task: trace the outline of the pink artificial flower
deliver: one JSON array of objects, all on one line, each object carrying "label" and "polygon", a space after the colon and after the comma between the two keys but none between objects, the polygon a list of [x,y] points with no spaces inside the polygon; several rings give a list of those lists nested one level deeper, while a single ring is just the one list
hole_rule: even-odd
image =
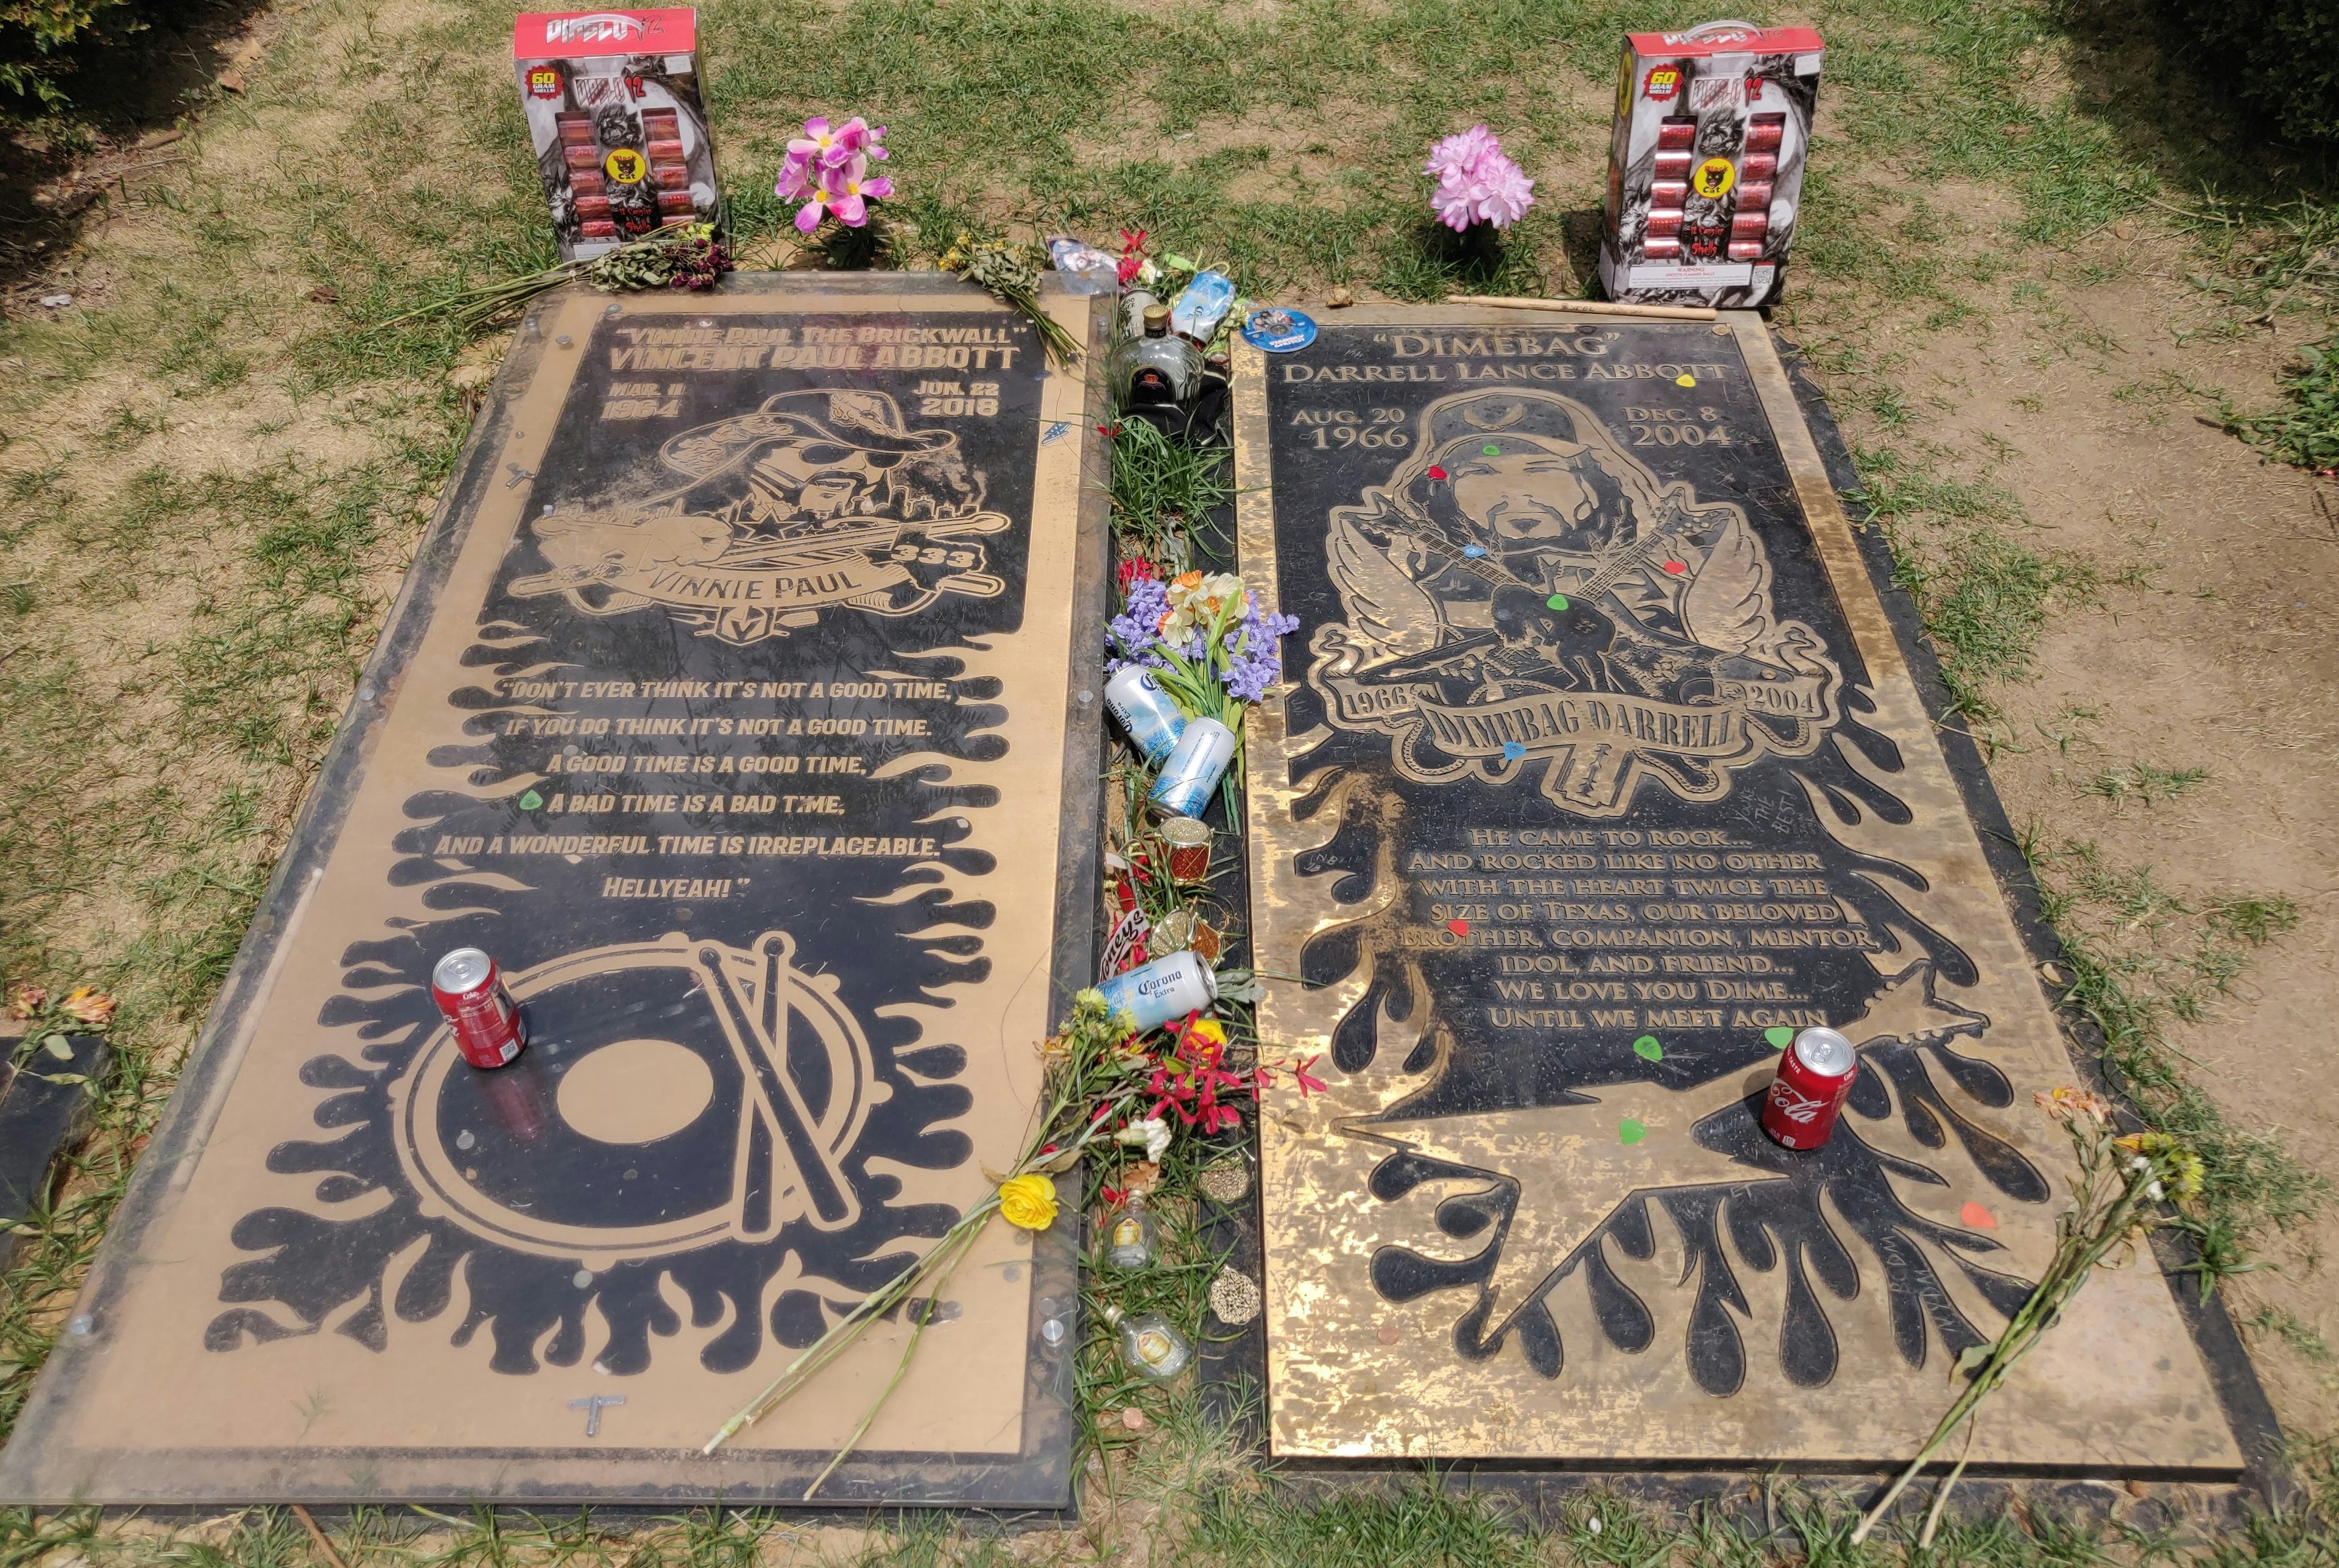
[{"label": "pink artificial flower", "polygon": [[1482,124],[1434,143],[1423,172],[1436,182],[1431,193],[1432,207],[1439,219],[1458,232],[1482,221],[1500,229],[1517,220],[1534,202],[1533,182],[1502,150],[1499,141]]},{"label": "pink artificial flower", "polygon": [[825,186],[827,176],[823,175],[821,182],[816,182],[802,192],[807,199],[795,216],[794,226],[801,232],[810,234],[819,227],[832,195]]},{"label": "pink artificial flower", "polygon": [[1500,143],[1483,123],[1469,130],[1446,138],[1433,145],[1424,173],[1438,180],[1443,186],[1457,186],[1469,184],[1476,169],[1489,153],[1500,156]]},{"label": "pink artificial flower", "polygon": [[804,136],[793,139],[786,144],[789,156],[830,167],[843,156],[850,156],[851,148],[844,148],[840,153],[840,144],[844,135],[852,134],[854,127],[862,124],[857,117],[840,133],[824,115],[806,119],[804,124]]},{"label": "pink artificial flower", "polygon": [[1533,182],[1514,162],[1499,155],[1482,167],[1483,192],[1478,201],[1479,218],[1500,229],[1518,220],[1534,202]]},{"label": "pink artificial flower", "polygon": [[884,199],[892,193],[893,182],[885,176],[870,176],[867,172],[868,160],[857,154],[844,165],[824,173],[820,182],[829,206],[840,222],[852,228],[866,224],[868,202]]},{"label": "pink artificial flower", "polygon": [[809,156],[791,152],[786,157],[775,186],[775,194],[784,201],[797,201],[810,193],[815,182]]},{"label": "pink artificial flower", "polygon": [[1431,191],[1431,204],[1439,220],[1459,233],[1477,220],[1476,207],[1480,188],[1471,184],[1451,185],[1442,183]]}]

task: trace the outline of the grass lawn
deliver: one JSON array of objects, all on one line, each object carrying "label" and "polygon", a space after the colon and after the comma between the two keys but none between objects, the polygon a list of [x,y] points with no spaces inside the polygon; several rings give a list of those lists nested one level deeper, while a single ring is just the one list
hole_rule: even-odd
[{"label": "grass lawn", "polygon": [[[553,260],[508,60],[509,10],[448,0],[287,0],[255,20],[262,52],[241,93],[206,93],[170,158],[128,176],[55,278],[75,304],[0,322],[0,976],[115,991],[118,1063],[60,1207],[35,1225],[0,1298],[0,1433],[12,1421],[244,930],[505,341],[431,324],[371,330],[450,289]],[[783,143],[806,113],[861,113],[890,125],[893,175],[925,265],[958,233],[1147,231],[1270,299],[1587,291],[1619,33],[1706,20],[1708,6],[1567,0],[869,1],[715,0],[700,18],[718,158],[751,259],[787,222],[768,192]],[[2111,236],[2182,261],[2187,333],[2248,340],[2262,312],[2294,338],[2332,331],[2331,207],[2301,202],[2299,180],[2229,154],[2187,89],[2159,75],[2147,17],[2117,5],[2000,0],[1850,0],[1765,17],[1816,23],[1831,44],[1784,330],[1806,347],[1855,440],[1870,505],[1890,535],[1967,720],[2008,745],[1999,694],[2030,676],[2042,630],[2148,587],[2148,563],[2058,544],[1998,475],[1989,445],[1949,429],[1953,400],[1924,370],[1933,347],[1987,343],[2006,355],[2107,358],[2078,295],[2123,266]],[[860,1543],[721,1513],[611,1537],[584,1521],[538,1526],[361,1514],[338,1533],[348,1564],[746,1563],[797,1549],[878,1561],[1371,1563],[1900,1562],[1904,1544],[1847,1546],[1848,1509],[1781,1494],[1768,1542],[1594,1497],[1548,1538],[1512,1530],[1494,1504],[1423,1490],[1310,1504],[1257,1480],[1196,1410],[1162,1402],[1145,1442],[1122,1441],[1107,1466],[1116,1500],[1079,1529],[1007,1541],[904,1527]],[[2175,892],[2048,819],[2027,843],[2073,951],[2072,1004],[2102,1030],[2142,1109],[2202,1140],[2214,1157],[2203,1247],[2234,1270],[2322,1211],[2322,1183],[2274,1138],[2233,1125],[2169,1045],[2167,1030],[2215,1006],[2298,911],[2254,889]],[[256,1512],[188,1530],[0,1515],[0,1568],[33,1560],[264,1565],[316,1560],[297,1520]],[[1538,204],[1491,265],[1465,266],[1430,222],[1416,167],[1430,140],[1483,119],[1537,180]],[[2333,360],[2314,360],[2274,412],[2274,389],[2137,380],[2134,396],[2228,423],[2286,457],[2325,460]],[[2172,1544],[2064,1530],[2042,1516],[1985,1521],[1958,1532],[1928,1560],[2000,1563],[2150,1558]],[[2335,1551],[2326,1515],[2312,1506],[2215,1543],[2222,1560],[2321,1563]],[[2097,774],[2098,794],[2150,801],[2186,788],[2182,770],[2127,760]]]}]

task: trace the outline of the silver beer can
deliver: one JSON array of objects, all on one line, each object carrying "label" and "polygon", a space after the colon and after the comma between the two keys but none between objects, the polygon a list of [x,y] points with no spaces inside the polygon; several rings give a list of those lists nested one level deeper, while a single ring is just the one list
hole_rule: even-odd
[{"label": "silver beer can", "polygon": [[1148,766],[1157,768],[1176,746],[1189,722],[1147,666],[1130,665],[1111,676],[1104,689],[1106,705],[1129,735]]},{"label": "silver beer can", "polygon": [[1150,795],[1155,804],[1171,814],[1199,818],[1202,816],[1234,754],[1236,739],[1232,732],[1218,721],[1205,717],[1190,720],[1162,766]]},{"label": "silver beer can", "polygon": [[1217,998],[1216,977],[1197,953],[1187,950],[1159,958],[1133,970],[1100,981],[1097,989],[1104,995],[1109,1015],[1127,1013],[1139,1031],[1159,1028],[1189,1014],[1210,1011]]}]

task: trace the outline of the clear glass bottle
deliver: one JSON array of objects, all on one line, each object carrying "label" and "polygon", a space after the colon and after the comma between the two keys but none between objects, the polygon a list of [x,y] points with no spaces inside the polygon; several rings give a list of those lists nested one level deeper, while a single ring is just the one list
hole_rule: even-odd
[{"label": "clear glass bottle", "polygon": [[1109,1266],[1120,1269],[1139,1269],[1151,1265],[1157,1255],[1156,1221],[1145,1207],[1141,1195],[1131,1195],[1125,1208],[1111,1218],[1107,1230],[1104,1257]]},{"label": "clear glass bottle", "polygon": [[1162,1315],[1149,1313],[1128,1317],[1116,1306],[1106,1307],[1105,1321],[1117,1331],[1121,1359],[1137,1374],[1152,1381],[1169,1382],[1184,1371],[1193,1356],[1191,1345]]},{"label": "clear glass bottle", "polygon": [[1125,341],[1116,362],[1117,380],[1125,406],[1181,406],[1189,400],[1201,368],[1201,355],[1192,343],[1169,331],[1170,307],[1157,301],[1144,309],[1142,335]]}]

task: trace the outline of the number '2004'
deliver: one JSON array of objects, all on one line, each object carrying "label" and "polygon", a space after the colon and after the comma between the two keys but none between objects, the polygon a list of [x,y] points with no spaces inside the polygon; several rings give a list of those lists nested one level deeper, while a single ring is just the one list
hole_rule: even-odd
[{"label": "number '2004'", "polygon": [[1629,426],[1633,446],[1639,447],[1654,445],[1732,446],[1727,429],[1718,426],[1707,427],[1686,423],[1677,424],[1667,423],[1649,424],[1635,423]]}]

